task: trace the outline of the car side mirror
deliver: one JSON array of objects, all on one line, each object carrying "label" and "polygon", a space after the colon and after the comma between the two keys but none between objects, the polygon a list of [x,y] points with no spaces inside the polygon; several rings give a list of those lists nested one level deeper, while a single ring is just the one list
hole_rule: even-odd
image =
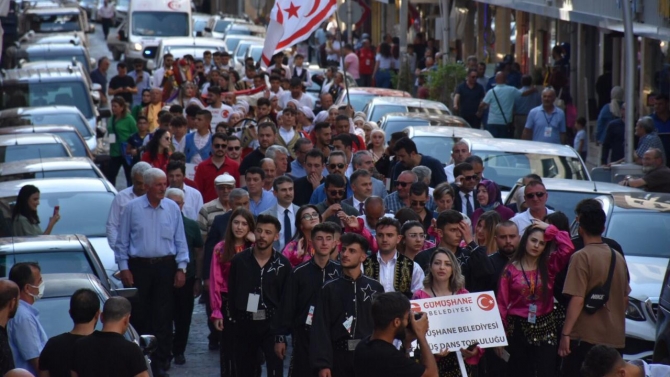
[{"label": "car side mirror", "polygon": [[89,63],[91,68],[96,68],[97,64],[97,63],[96,59],[92,58],[89,58]]},{"label": "car side mirror", "polygon": [[148,355],[152,354],[155,349],[156,349],[157,343],[156,337],[153,335],[140,335],[140,343],[139,345],[144,355]]},{"label": "car side mirror", "polygon": [[100,102],[101,100],[100,93],[101,92],[92,90],[90,93],[92,99],[95,105],[98,105]]},{"label": "car side mirror", "polygon": [[108,108],[101,109],[103,108],[101,108],[97,110],[99,111],[98,120],[100,120],[106,118],[110,118],[112,115],[111,110]]}]

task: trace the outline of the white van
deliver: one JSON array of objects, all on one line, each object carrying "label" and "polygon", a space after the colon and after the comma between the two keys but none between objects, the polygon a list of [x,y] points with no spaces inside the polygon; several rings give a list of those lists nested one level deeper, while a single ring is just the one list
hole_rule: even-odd
[{"label": "white van", "polygon": [[159,44],[162,38],[173,37],[191,37],[193,30],[191,0],[131,0],[124,31],[126,40],[125,55],[126,59],[132,59],[141,58],[145,60],[150,60],[154,59]]}]

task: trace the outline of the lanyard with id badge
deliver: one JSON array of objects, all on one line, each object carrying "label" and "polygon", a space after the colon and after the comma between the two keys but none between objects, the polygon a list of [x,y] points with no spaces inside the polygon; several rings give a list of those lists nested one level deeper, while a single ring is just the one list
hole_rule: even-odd
[{"label": "lanyard with id badge", "polygon": [[538,284],[539,271],[536,270],[535,278],[533,285],[526,275],[524,268],[522,263],[520,263],[523,276],[530,290],[530,294],[529,299],[533,302],[529,306],[529,311],[527,321],[532,324],[535,324],[537,319],[537,306],[535,303],[537,296],[535,293],[535,290]]},{"label": "lanyard with id badge", "polygon": [[[354,289],[353,300],[353,307],[354,305],[353,315],[347,315],[351,312],[348,309],[345,313],[345,320],[342,324],[352,338],[356,336],[357,314],[357,285],[354,281],[353,285]],[[356,347],[360,341],[360,339],[347,339],[347,347],[348,351],[355,351]],[[349,308],[349,305],[345,304],[345,308]]]},{"label": "lanyard with id badge", "polygon": [[266,320],[266,311],[263,309],[259,309],[259,302],[264,308],[265,305],[262,299],[263,295],[263,279],[264,269],[262,267],[260,277],[260,294],[256,293],[249,293],[247,305],[247,312],[252,312],[252,320],[256,321],[259,320]]},{"label": "lanyard with id badge", "polygon": [[543,113],[545,120],[547,123],[544,130],[544,137],[547,138],[551,138],[552,136],[553,128],[551,124],[553,118],[556,113],[556,111],[552,112],[551,116],[549,117],[548,118],[546,112],[541,112]]}]

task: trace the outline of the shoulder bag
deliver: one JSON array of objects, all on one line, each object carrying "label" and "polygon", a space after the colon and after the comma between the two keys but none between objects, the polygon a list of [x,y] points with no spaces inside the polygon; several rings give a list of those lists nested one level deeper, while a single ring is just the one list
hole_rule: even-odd
[{"label": "shoulder bag", "polygon": [[584,299],[584,311],[588,314],[594,314],[608,302],[610,291],[616,260],[616,256],[614,251],[610,246],[611,256],[611,260],[607,279],[604,285],[595,287],[590,291],[589,291]]}]

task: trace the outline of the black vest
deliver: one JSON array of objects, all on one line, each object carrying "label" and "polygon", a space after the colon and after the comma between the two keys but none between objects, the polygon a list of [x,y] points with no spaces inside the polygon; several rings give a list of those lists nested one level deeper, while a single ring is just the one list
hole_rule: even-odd
[{"label": "black vest", "polygon": [[[394,277],[393,286],[396,292],[402,293],[411,299],[413,293],[411,289],[414,264],[412,260],[405,256],[398,253],[394,273]],[[364,268],[364,274],[380,282],[380,265],[376,256],[372,256],[367,258],[363,264]]]},{"label": "black vest", "polygon": [[297,73],[297,68],[295,67],[294,66],[292,78],[293,77],[298,77],[304,82],[308,81],[307,80],[307,70],[303,68],[302,71],[302,72],[299,76]]}]

